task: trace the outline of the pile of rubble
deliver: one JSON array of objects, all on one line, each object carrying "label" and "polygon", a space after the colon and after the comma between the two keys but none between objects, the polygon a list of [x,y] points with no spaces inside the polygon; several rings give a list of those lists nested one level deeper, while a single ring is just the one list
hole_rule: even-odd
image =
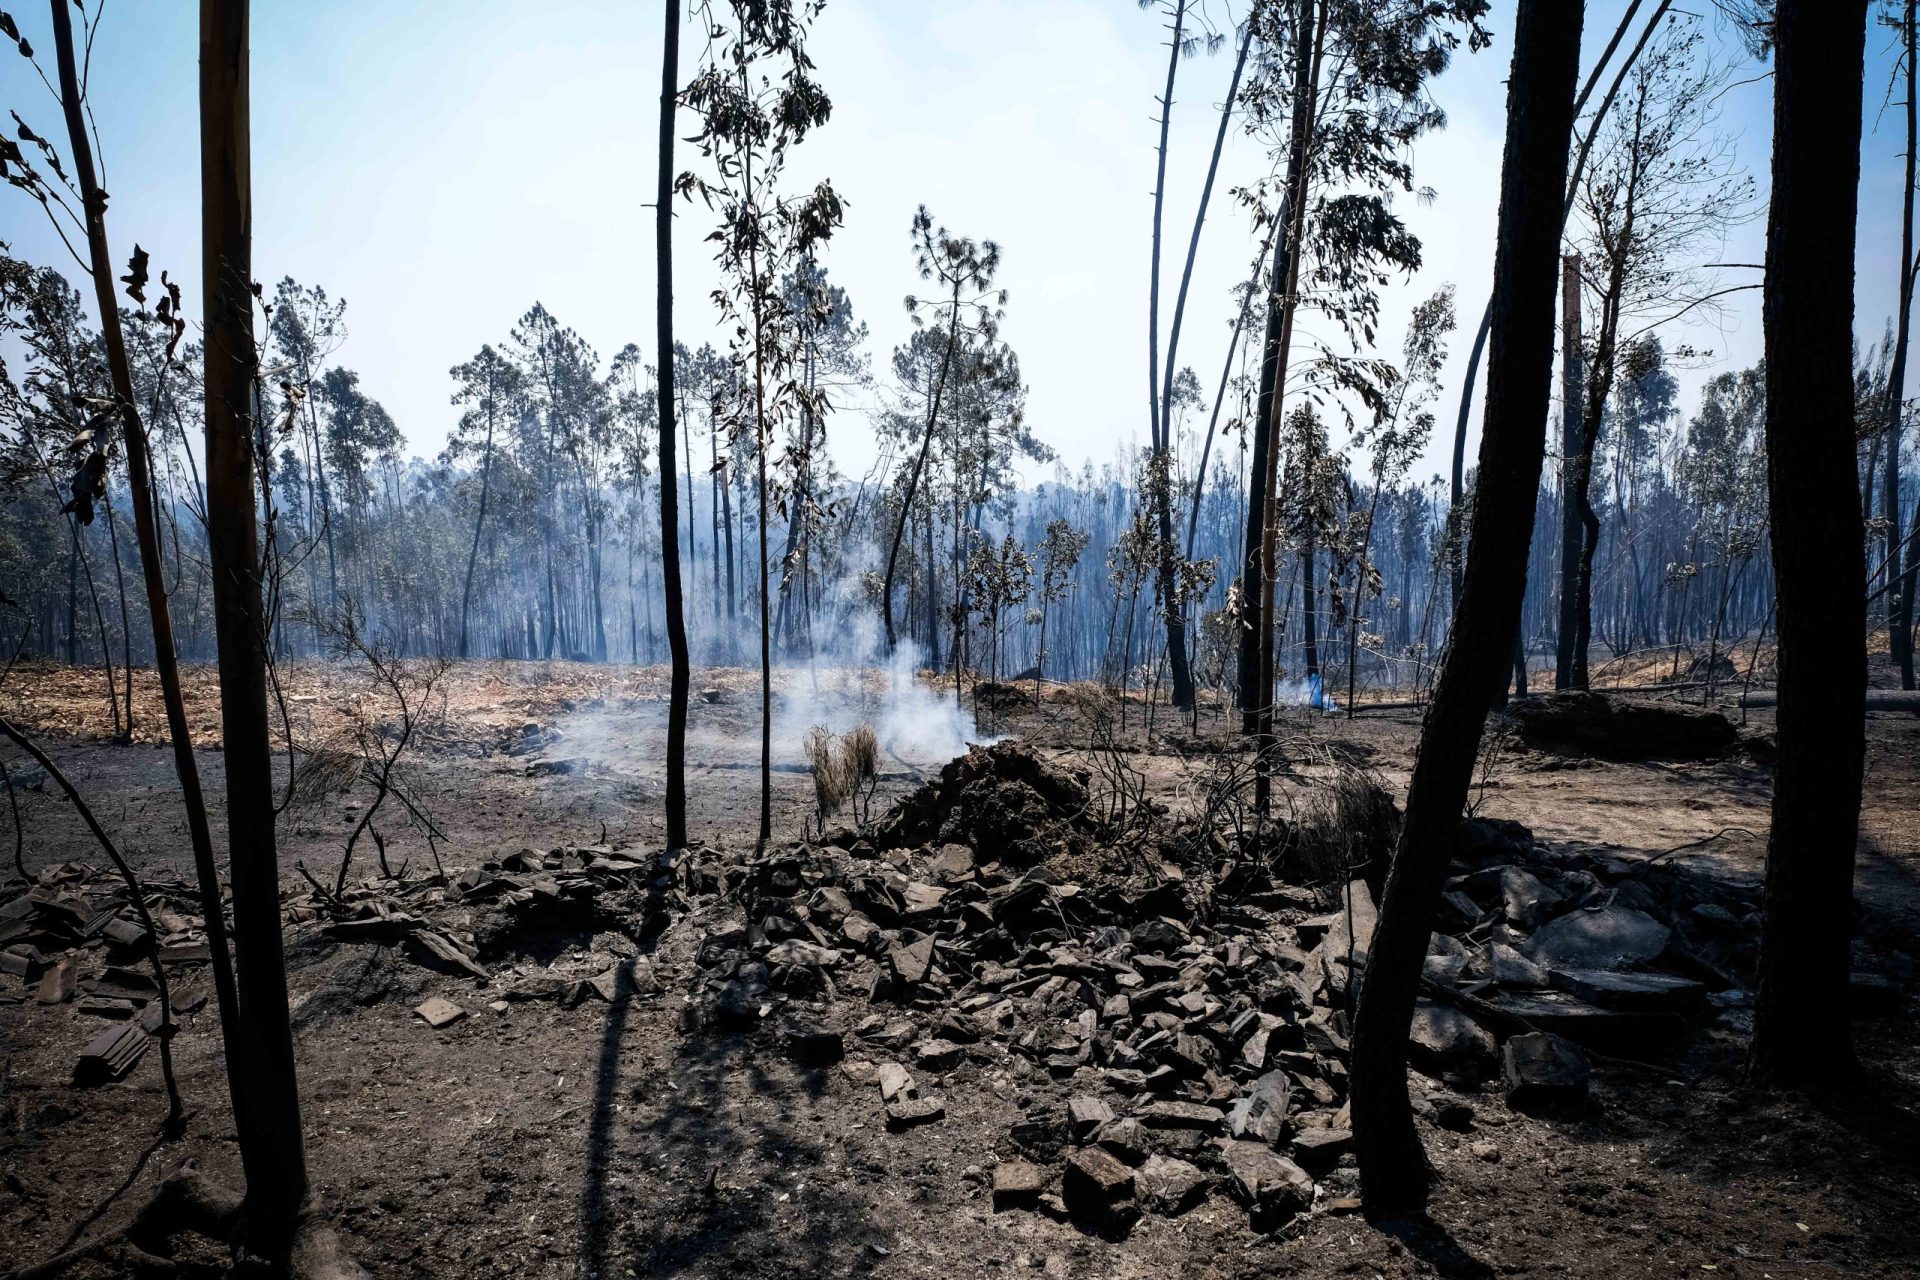
[{"label": "pile of rubble", "polygon": [[[289,907],[290,920],[314,922],[323,934],[337,940],[393,945],[422,967],[484,983],[495,1005],[528,1000],[555,1000],[570,1007],[590,997],[614,1000],[622,987],[637,982],[638,940],[666,923],[658,862],[605,846],[582,846],[543,851],[527,850],[448,877],[430,871],[407,879],[371,877],[337,895],[317,890]],[[441,998],[416,1010],[432,1026],[457,1021],[457,1006]]]},{"label": "pile of rubble", "polygon": [[[13,884],[0,908],[0,974],[12,981],[0,986],[0,1003],[50,1009],[67,1005],[81,1015],[102,1020],[77,1052],[73,1079],[84,1086],[125,1077],[167,1023],[151,966],[155,956],[170,972],[194,970],[207,964],[209,955],[197,892],[183,883],[153,883],[145,886],[148,911],[160,936],[154,937],[140,921],[123,881],[111,871],[71,861],[41,869],[30,885]],[[170,979],[173,1020],[205,1007],[207,994]]]},{"label": "pile of rubble", "polygon": [[[1033,847],[1057,836],[1073,799],[1018,746],[972,751],[877,825],[875,837],[819,848],[799,846],[745,864],[695,863],[682,883],[698,919],[734,901],[745,910],[707,932],[698,954],[704,1011],[718,1026],[776,1026],[792,1058],[873,1086],[888,1127],[899,1132],[944,1119],[942,1091],[986,1071],[1017,1079],[1027,1116],[1006,1135],[1010,1156],[992,1175],[996,1206],[1034,1206],[1117,1231],[1143,1211],[1177,1215],[1218,1186],[1244,1203],[1259,1230],[1303,1212],[1351,1207],[1357,1187],[1346,1104],[1349,1023],[1374,926],[1374,898],[1360,879],[1340,891],[1336,907],[1240,866],[1090,885],[1061,879]],[[1472,821],[1457,851],[1409,1048],[1416,1069],[1461,1093],[1499,1086],[1515,1106],[1577,1106],[1587,1098],[1588,1053],[1644,1057],[1666,1051],[1702,1017],[1743,1006],[1757,935],[1758,888],[1705,879],[1660,862],[1543,849],[1518,824]],[[1471,1104],[1444,1099],[1428,1109],[1438,1123],[1471,1126]],[[834,1019],[845,996],[864,996],[878,1011]],[[1032,830],[1009,829],[1004,814],[1038,814]]]},{"label": "pile of rubble", "polygon": [[991,852],[999,862],[1028,867],[1051,857],[1086,848],[1102,834],[1089,817],[1088,773],[1059,770],[1014,741],[971,749],[943,766],[939,777],[903,799],[877,825],[872,844],[881,850],[957,843]]}]

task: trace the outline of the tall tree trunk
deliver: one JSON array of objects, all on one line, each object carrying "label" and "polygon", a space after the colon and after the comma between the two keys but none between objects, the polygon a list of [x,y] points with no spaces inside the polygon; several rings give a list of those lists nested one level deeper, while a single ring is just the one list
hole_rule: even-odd
[{"label": "tall tree trunk", "polygon": [[1576,473],[1581,457],[1581,416],[1584,403],[1580,255],[1567,253],[1562,260],[1562,413],[1559,524],[1559,595],[1557,615],[1555,685],[1556,690],[1573,689],[1576,639],[1576,587],[1584,539],[1584,528],[1575,494],[1578,487]]},{"label": "tall tree trunk", "polygon": [[[1304,220],[1304,196],[1315,87],[1313,40],[1315,0],[1299,0],[1294,25],[1294,57],[1288,167],[1282,203],[1277,219],[1272,285],[1255,428],[1256,436],[1246,526],[1242,587],[1245,624],[1240,655],[1243,732],[1258,733],[1270,722],[1272,694],[1272,609],[1276,497],[1288,342],[1295,303],[1293,288],[1300,256],[1298,230]],[[1256,808],[1264,814],[1271,787],[1264,768],[1255,772]]]},{"label": "tall tree trunk", "polygon": [[674,384],[672,288],[672,204],[674,120],[677,97],[677,64],[680,24],[680,0],[663,0],[664,22],[656,200],[656,312],[660,447],[660,512],[662,573],[671,667],[667,743],[665,804],[668,848],[678,850],[688,843],[685,788],[685,746],[690,686],[690,663],[684,615],[678,535],[679,524],[674,466]]},{"label": "tall tree trunk", "polygon": [[1898,666],[1903,690],[1916,688],[1911,628],[1912,602],[1901,567],[1903,544],[1901,529],[1901,441],[1914,283],[1914,236],[1916,168],[1920,146],[1920,76],[1916,76],[1916,56],[1920,54],[1920,24],[1916,23],[1916,0],[1906,0],[1902,8],[1901,26],[1906,87],[1904,107],[1906,134],[1902,212],[1900,307],[1887,393],[1887,430],[1888,454],[1883,505],[1886,513],[1884,581],[1889,587],[1886,609],[1891,655]]},{"label": "tall tree trunk", "polygon": [[1865,650],[1857,639],[1865,594],[1864,527],[1855,476],[1851,343],[1866,0],[1779,0],[1775,24],[1775,96],[1772,179],[1763,306],[1766,361],[1768,483],[1778,604],[1778,751],[1769,841],[1751,1067],[1763,1080],[1797,1084],[1828,1082],[1852,1060],[1848,1007],[1850,917],[1864,756]]},{"label": "tall tree trunk", "polygon": [[1430,1175],[1407,1095],[1406,1045],[1435,908],[1456,837],[1489,707],[1506,678],[1525,587],[1551,384],[1553,267],[1560,236],[1561,187],[1572,130],[1583,6],[1559,0],[1519,0],[1516,13],[1494,276],[1488,388],[1473,515],[1475,524],[1454,625],[1416,756],[1402,829],[1373,939],[1353,1038],[1351,1106],[1364,1198],[1377,1210],[1403,1210],[1424,1201]]},{"label": "tall tree trunk", "polygon": [[[1228,388],[1235,355],[1252,306],[1250,297],[1236,317],[1215,399],[1195,476],[1194,492],[1187,527],[1185,554],[1188,559],[1193,559],[1198,521],[1204,498],[1207,467],[1225,394]],[[1270,228],[1257,257],[1249,290],[1257,289],[1274,239],[1274,229]]]},{"label": "tall tree trunk", "polygon": [[[1597,111],[1589,122],[1566,183],[1561,220],[1562,231],[1569,216],[1591,147],[1627,74],[1671,7],[1672,0],[1661,0],[1632,50],[1617,70]],[[1492,303],[1490,299],[1481,319],[1462,381],[1462,392],[1457,412],[1451,471],[1451,501],[1456,511],[1462,507],[1464,488],[1464,459],[1473,393],[1492,321]],[[1573,108],[1577,119],[1631,24],[1643,0],[1632,0],[1583,86]],[[1456,554],[1452,573],[1456,602],[1461,590],[1461,564]],[[1463,521],[1456,521],[1455,538],[1464,545],[1469,532]]]},{"label": "tall tree trunk", "polygon": [[953,287],[949,316],[949,339],[938,378],[931,396],[923,440],[903,498],[899,518],[895,526],[882,586],[882,607],[884,627],[889,651],[897,644],[892,605],[892,590],[899,552],[911,510],[928,458],[937,424],[939,411],[958,342],[960,283],[957,279]]},{"label": "tall tree trunk", "polygon": [[80,94],[69,10],[65,0],[50,0],[64,116],[86,215],[91,271],[110,375],[119,405],[134,521],[158,674],[207,935],[213,983],[222,1026],[230,1100],[237,1120],[249,1113],[244,1100],[247,1079],[235,1050],[241,1042],[240,1011],[209,822],[187,718],[164,576],[149,441],[137,407],[113,285],[114,276],[105,220],[106,195],[98,189],[87,121]]},{"label": "tall tree trunk", "polygon": [[1181,41],[1187,0],[1174,0],[1175,10],[1169,46],[1165,85],[1160,101],[1161,109],[1151,237],[1149,305],[1149,390],[1151,447],[1157,452],[1163,448],[1163,409],[1160,374],[1159,321],[1161,249],[1166,170],[1172,100],[1181,50]]},{"label": "tall tree trunk", "polygon": [[235,1052],[247,1086],[237,1115],[250,1230],[291,1275],[363,1276],[312,1217],[282,943],[265,660],[268,620],[263,606],[251,405],[258,373],[252,319],[248,0],[203,0],[201,7],[200,91],[206,440],[209,557],[214,594],[241,1032]]},{"label": "tall tree trunk", "polygon": [[461,606],[459,644],[459,657],[464,660],[469,656],[469,613],[475,569],[489,500],[491,466],[493,454],[495,417],[495,400],[492,383],[495,372],[490,364],[488,389],[487,432],[484,450],[480,493],[473,537],[466,569]]},{"label": "tall tree trunk", "polygon": [[[1275,749],[1273,692],[1275,675],[1274,582],[1278,556],[1279,509],[1277,475],[1292,335],[1298,304],[1298,283],[1304,240],[1309,173],[1321,60],[1328,13],[1316,0],[1302,0],[1297,28],[1300,47],[1294,71],[1294,129],[1289,159],[1286,243],[1287,266],[1281,300],[1282,315],[1272,403],[1266,429],[1274,433],[1269,448],[1265,507],[1260,537],[1262,573],[1259,584],[1258,609],[1259,727],[1256,739],[1259,765],[1255,772],[1255,809],[1263,818],[1270,808],[1272,759]],[[1311,668],[1316,660],[1309,617],[1308,661]],[[1304,588],[1310,598],[1314,587],[1309,571]]]}]

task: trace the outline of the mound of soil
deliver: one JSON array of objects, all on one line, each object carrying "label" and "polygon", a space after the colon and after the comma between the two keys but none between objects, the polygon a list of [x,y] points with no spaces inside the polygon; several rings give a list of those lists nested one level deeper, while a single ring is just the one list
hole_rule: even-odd
[{"label": "mound of soil", "polygon": [[943,766],[939,777],[897,803],[878,823],[873,837],[876,847],[884,849],[955,843],[970,846],[986,858],[1029,866],[1064,848],[1078,848],[1098,834],[1088,814],[1088,773],[1064,771],[1040,758],[1020,743],[1010,741],[974,748]]},{"label": "mound of soil", "polygon": [[1527,744],[1548,750],[1577,752],[1612,760],[1717,758],[1734,746],[1738,736],[1735,726],[1717,711],[1611,698],[1598,693],[1558,693],[1513,704],[1511,711]]}]

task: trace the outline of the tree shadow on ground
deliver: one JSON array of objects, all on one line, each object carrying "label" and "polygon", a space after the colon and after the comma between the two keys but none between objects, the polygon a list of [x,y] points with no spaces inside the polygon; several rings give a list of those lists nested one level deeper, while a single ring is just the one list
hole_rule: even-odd
[{"label": "tree shadow on ground", "polygon": [[1472,1280],[1496,1275],[1495,1270],[1460,1244],[1446,1227],[1424,1214],[1410,1217],[1369,1213],[1365,1219],[1378,1232],[1400,1242],[1410,1253],[1442,1276],[1468,1278]]}]

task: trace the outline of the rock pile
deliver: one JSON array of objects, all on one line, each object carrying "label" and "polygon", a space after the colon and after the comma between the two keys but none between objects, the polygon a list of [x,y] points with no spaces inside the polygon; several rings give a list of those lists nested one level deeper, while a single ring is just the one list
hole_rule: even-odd
[{"label": "rock pile", "polygon": [[[989,1071],[1015,1079],[1026,1116],[1006,1135],[1006,1160],[992,1176],[997,1207],[1036,1207],[1117,1232],[1142,1212],[1178,1214],[1216,1188],[1241,1201],[1259,1230],[1309,1210],[1350,1206],[1355,1187],[1346,1105],[1348,1034],[1376,918],[1366,883],[1350,882],[1325,913],[1314,896],[1239,868],[1094,883],[1063,879],[1034,847],[1072,834],[1079,786],[1013,745],[975,750],[877,824],[875,838],[787,850],[746,865],[707,867],[689,888],[734,896],[746,904],[745,920],[709,930],[697,954],[705,1012],[720,1026],[757,1026],[796,996],[813,1006],[863,996],[875,1010],[826,1027],[817,1014],[785,1035],[790,1055],[809,1066],[839,1062],[850,1079],[875,1086],[888,1128],[900,1132],[941,1120],[947,1091]],[[1611,1055],[1661,1053],[1708,1009],[1737,1007],[1753,961],[1758,889],[1704,879],[1660,862],[1543,849],[1518,824],[1473,821],[1461,841],[1409,1046],[1414,1066],[1435,1080],[1470,1092],[1498,1083],[1517,1107],[1577,1106],[1587,1095],[1587,1049]],[[1470,1127],[1472,1107],[1458,1101],[1429,1111],[1438,1123]]]}]

